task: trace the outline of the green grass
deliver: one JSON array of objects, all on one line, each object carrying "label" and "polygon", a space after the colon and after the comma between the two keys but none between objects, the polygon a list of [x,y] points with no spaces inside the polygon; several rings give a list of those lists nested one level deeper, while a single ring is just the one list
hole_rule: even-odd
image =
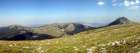
[{"label": "green grass", "polygon": [[35,40],[37,41],[0,41],[0,53],[85,53],[89,52],[98,53],[106,53],[104,52],[109,53],[136,53],[140,52],[140,25],[138,24],[126,24],[122,25],[119,25],[107,27],[96,29],[86,31],[76,34],[73,36],[66,36],[61,38],[55,39],[43,40],[39,41]]}]

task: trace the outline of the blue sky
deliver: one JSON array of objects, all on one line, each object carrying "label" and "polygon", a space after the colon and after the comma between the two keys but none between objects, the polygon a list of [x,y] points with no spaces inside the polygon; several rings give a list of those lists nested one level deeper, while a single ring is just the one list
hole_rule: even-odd
[{"label": "blue sky", "polygon": [[13,25],[11,24],[28,25],[28,26],[30,25],[47,24],[54,23],[71,22],[89,23],[107,23],[112,21],[121,16],[125,16],[132,20],[136,21],[140,21],[140,0],[0,0],[0,26]]}]

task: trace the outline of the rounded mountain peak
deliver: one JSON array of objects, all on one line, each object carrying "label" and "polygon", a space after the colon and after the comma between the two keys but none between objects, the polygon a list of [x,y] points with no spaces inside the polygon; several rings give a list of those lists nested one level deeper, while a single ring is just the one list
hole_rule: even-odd
[{"label": "rounded mountain peak", "polygon": [[108,25],[114,25],[123,24],[130,23],[130,20],[126,17],[121,17],[117,19]]}]

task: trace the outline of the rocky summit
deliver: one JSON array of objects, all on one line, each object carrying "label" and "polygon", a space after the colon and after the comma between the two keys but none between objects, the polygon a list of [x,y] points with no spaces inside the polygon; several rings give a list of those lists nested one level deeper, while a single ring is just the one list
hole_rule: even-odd
[{"label": "rocky summit", "polygon": [[132,22],[126,17],[121,17],[117,19],[109,24],[109,26],[113,25],[124,24]]}]

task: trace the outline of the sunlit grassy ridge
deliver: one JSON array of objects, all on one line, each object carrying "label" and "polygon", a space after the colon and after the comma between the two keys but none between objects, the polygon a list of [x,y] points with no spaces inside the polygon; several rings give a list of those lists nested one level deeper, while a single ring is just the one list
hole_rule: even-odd
[{"label": "sunlit grassy ridge", "polygon": [[68,36],[56,39],[45,40],[37,41],[0,41],[0,53],[9,53],[7,52],[14,53],[91,53],[89,52],[94,53],[136,53],[140,52],[140,25],[138,24],[122,24],[124,25],[120,25],[105,27],[97,29],[90,30],[86,31],[76,34],[73,36]]}]

